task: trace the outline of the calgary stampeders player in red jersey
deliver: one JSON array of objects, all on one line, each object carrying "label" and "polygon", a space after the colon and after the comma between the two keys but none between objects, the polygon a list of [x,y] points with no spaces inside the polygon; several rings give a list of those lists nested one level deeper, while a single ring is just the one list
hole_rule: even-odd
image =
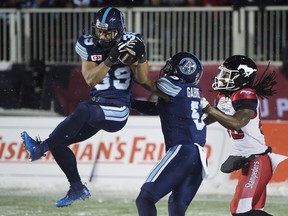
[{"label": "calgary stampeders player in red jersey", "polygon": [[227,128],[232,145],[231,153],[227,160],[221,165],[221,172],[228,173],[241,169],[241,174],[238,181],[233,199],[230,204],[230,211],[233,216],[271,216],[271,214],[266,213],[264,209],[266,198],[266,187],[272,176],[274,170],[279,163],[288,157],[272,153],[272,149],[266,145],[261,125],[260,106],[260,99],[277,93],[273,88],[277,83],[275,80],[277,74],[274,72],[268,74],[266,70],[260,78],[255,82],[257,67],[253,60],[243,55],[235,55],[226,59],[223,64],[219,67],[219,71],[212,86],[214,90],[219,92],[216,99],[216,107],[211,106],[205,98],[201,98],[201,104],[206,117],[204,121],[207,125],[217,121],[224,127]]}]

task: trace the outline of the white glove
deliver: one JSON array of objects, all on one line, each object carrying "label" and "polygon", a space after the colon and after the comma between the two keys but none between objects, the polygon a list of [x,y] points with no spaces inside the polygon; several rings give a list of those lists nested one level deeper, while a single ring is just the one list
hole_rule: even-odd
[{"label": "white glove", "polygon": [[202,109],[203,110],[210,105],[208,101],[207,101],[205,97],[202,97],[200,101],[200,105]]}]

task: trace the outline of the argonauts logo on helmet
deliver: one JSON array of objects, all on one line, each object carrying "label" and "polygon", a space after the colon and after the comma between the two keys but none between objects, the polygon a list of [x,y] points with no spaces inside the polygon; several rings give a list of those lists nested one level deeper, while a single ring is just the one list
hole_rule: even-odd
[{"label": "argonauts logo on helmet", "polygon": [[193,59],[189,58],[184,58],[180,61],[179,66],[181,73],[186,74],[184,75],[189,75],[193,74],[196,70],[197,66],[195,61]]},{"label": "argonauts logo on helmet", "polygon": [[203,73],[203,68],[201,63],[197,56],[189,52],[180,52],[176,54],[172,57],[173,58],[167,60],[165,65],[162,70],[169,76],[176,76],[187,82],[198,84],[199,81]]}]

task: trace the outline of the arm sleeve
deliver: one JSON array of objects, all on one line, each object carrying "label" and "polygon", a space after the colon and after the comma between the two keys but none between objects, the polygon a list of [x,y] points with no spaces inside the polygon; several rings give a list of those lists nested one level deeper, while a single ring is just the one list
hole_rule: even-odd
[{"label": "arm sleeve", "polygon": [[147,101],[133,100],[131,104],[131,108],[136,110],[144,114],[151,115],[158,115],[158,111],[156,105],[156,103]]},{"label": "arm sleeve", "polygon": [[242,109],[248,109],[252,110],[256,112],[257,110],[257,100],[255,99],[244,99],[240,100],[237,100],[232,102],[233,106],[236,111]]},{"label": "arm sleeve", "polygon": [[88,60],[88,54],[85,47],[84,47],[78,42],[77,41],[75,48],[76,53],[82,58],[86,60]]}]

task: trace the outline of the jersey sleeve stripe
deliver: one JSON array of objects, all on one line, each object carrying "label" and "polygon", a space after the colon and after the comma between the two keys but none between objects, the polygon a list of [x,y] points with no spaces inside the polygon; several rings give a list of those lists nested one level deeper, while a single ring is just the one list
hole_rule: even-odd
[{"label": "jersey sleeve stripe", "polygon": [[160,78],[157,82],[157,86],[159,90],[168,95],[174,97],[181,91],[181,87],[175,85],[168,80],[164,78]]},{"label": "jersey sleeve stripe", "polygon": [[76,53],[82,58],[86,60],[88,59],[88,54],[86,48],[82,46],[79,42],[77,42],[75,48]]}]

